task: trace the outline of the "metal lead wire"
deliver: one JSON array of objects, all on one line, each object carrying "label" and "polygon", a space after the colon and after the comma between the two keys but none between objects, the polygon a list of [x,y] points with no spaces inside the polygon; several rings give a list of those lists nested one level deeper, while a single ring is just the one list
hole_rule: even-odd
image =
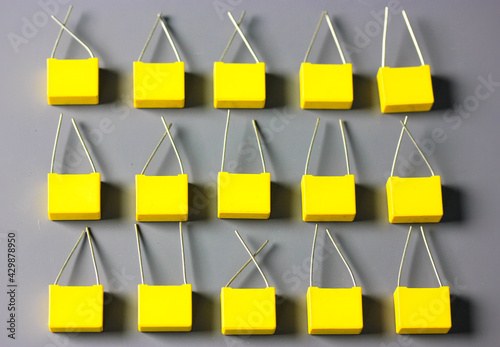
[{"label": "metal lead wire", "polygon": [[231,21],[240,35],[245,44],[252,55],[257,64],[259,61],[255,53],[244,35],[239,26],[236,22],[234,18],[230,12],[228,10],[228,15]]},{"label": "metal lead wire", "polygon": [[[239,275],[252,261],[251,257],[237,272],[228,282],[225,287],[229,287],[230,285]],[[262,249],[267,245],[269,240],[266,240],[260,248],[253,254],[255,258],[258,254],[259,254]]]},{"label": "metal lead wire", "polygon": [[83,147],[91,165],[94,173],[96,173],[96,169],[89,152],[81,134],[74,119],[75,118],[72,118],[72,122],[75,130]]},{"label": "metal lead wire", "polygon": [[[402,140],[404,133],[404,128],[402,128],[401,131],[397,146],[394,158],[390,176],[394,176],[394,173],[398,155],[402,141]],[[408,120],[408,116],[406,116],[404,120],[404,124],[405,126]]]},{"label": "metal lead wire", "polygon": [[[165,132],[155,148],[153,152],[150,156],[141,173],[141,175],[143,175],[157,151],[161,145],[165,137],[166,137],[168,133],[166,130]],[[167,127],[169,128],[173,125],[171,124]]]},{"label": "metal lead wire", "polygon": [[54,169],[56,152],[60,130],[63,118],[63,114],[61,112],[60,116],[56,133],[56,135],[53,150],[51,166],[51,170],[50,173],[53,173]]},{"label": "metal lead wire", "polygon": [[339,42],[331,21],[328,15],[327,11],[323,11],[320,16],[320,18],[317,25],[309,46],[306,52],[305,59],[304,57],[304,62],[307,62],[307,60],[318,33],[321,26],[321,25],[323,18],[325,18],[328,26],[329,26],[330,31],[335,42],[340,56],[343,63],[343,64],[347,64]]},{"label": "metal lead wire", "polygon": [[137,224],[135,224],[136,235],[137,245],[138,254],[140,269],[141,277],[141,281],[143,285],[145,284],[144,277],[143,265],[141,249],[140,242],[140,233],[139,228]]},{"label": "metal lead wire", "polygon": [[160,13],[159,15],[160,19],[160,23],[167,37],[174,52],[176,56],[177,61],[180,62],[181,60],[179,54],[173,41],[165,23],[162,18]]},{"label": "metal lead wire", "polygon": [[184,284],[187,284],[186,265],[185,264],[185,255],[184,246],[183,235],[182,222],[179,222],[179,228],[180,240],[181,252],[182,260],[183,278]]},{"label": "metal lead wire", "polygon": [[89,227],[86,228],[87,238],[88,236],[89,245],[93,262],[95,273],[97,285],[99,285],[100,284],[99,275],[96,263],[94,251],[90,233],[90,231]]},{"label": "metal lead wire", "polygon": [[317,35],[321,26],[321,25],[323,18],[327,13],[326,11],[323,11],[320,16],[320,18],[318,22],[314,33],[309,46],[306,52],[306,54],[303,62],[307,62],[307,60],[313,45],[315,41]]},{"label": "metal lead wire", "polygon": [[401,276],[405,258],[409,242],[412,230],[412,226],[410,226],[406,241],[402,257],[399,270],[398,277],[397,286],[400,287]]},{"label": "metal lead wire", "polygon": [[403,10],[402,13],[403,16],[410,34],[416,49],[422,66],[425,65],[423,57],[417,41],[413,31],[405,10]]},{"label": "metal lead wire", "polygon": [[388,21],[388,7],[385,7],[385,13],[384,22],[383,33],[382,52],[382,56],[381,67],[385,67],[386,46],[387,31]]},{"label": "metal lead wire", "polygon": [[175,152],[180,166],[181,174],[184,174],[184,170],[181,158],[178,151],[173,139],[173,138],[170,132],[169,127],[166,122],[164,118],[165,117],[161,117],[163,123],[170,139],[172,145]]},{"label": "metal lead wire", "polygon": [[263,152],[260,138],[256,122],[255,120],[252,120],[253,125],[260,153],[263,168],[263,172],[266,173],[266,167]]},{"label": "metal lead wire", "polygon": [[158,15],[152,30],[151,31],[141,52],[139,57],[138,60],[140,62],[147,48],[154,33],[159,22],[161,18],[161,11]]},{"label": "metal lead wire", "polygon": [[336,249],[338,253],[342,259],[348,270],[350,274],[353,284],[354,287],[357,287],[356,281],[352,271],[344,256],[340,250],[337,244],[328,229],[326,229],[326,233],[327,233],[329,237]]},{"label": "metal lead wire", "polygon": [[70,252],[63,265],[54,283],[54,285],[57,285],[60,278],[65,268],[79,244],[84,235],[85,235],[86,231],[84,230],[80,235],[76,243]]},{"label": "metal lead wire", "polygon": [[57,23],[65,30],[78,42],[87,50],[91,57],[91,58],[95,58],[95,57],[93,53],[89,47],[80,39],[62,23],[54,16],[52,14],[51,18]]},{"label": "metal lead wire", "polygon": [[404,129],[407,133],[420,154],[427,165],[430,171],[432,176],[436,175],[435,174],[427,159],[417,143],[404,123],[400,121]]},{"label": "metal lead wire", "polygon": [[[232,34],[221,56],[219,61],[222,62],[228,50],[234,39],[234,38],[238,32],[237,29],[235,29]],[[243,11],[240,17],[238,23],[238,27],[241,23],[246,13],[246,11]]]},{"label": "metal lead wire", "polygon": [[346,61],[340,45],[339,41],[335,32],[331,21],[327,13],[326,12],[325,17],[331,33],[335,42],[340,56],[343,63],[344,64],[346,64]]},{"label": "metal lead wire", "polygon": [[344,149],[345,153],[346,164],[347,170],[347,175],[350,175],[350,168],[348,152],[346,140],[345,131],[342,119],[339,119],[339,122],[342,136],[343,140]]},{"label": "metal lead wire", "polygon": [[313,285],[313,268],[314,258],[315,248],[318,230],[318,224],[316,224],[312,247],[310,266],[310,287],[314,286]]},{"label": "metal lead wire", "polygon": [[230,120],[231,110],[229,109],[228,108],[227,117],[225,130],[223,148],[222,159],[221,168],[221,172],[224,172],[224,165],[225,161],[226,149],[228,133],[229,124]]},{"label": "metal lead wire", "polygon": [[420,226],[421,232],[423,239],[425,245],[431,262],[436,276],[440,286],[441,288],[442,284],[442,283],[436,267],[434,260],[429,247],[424,231],[423,226]]},{"label": "metal lead wire", "polygon": [[[57,38],[51,55],[51,59],[54,58],[56,50],[63,32],[65,30],[61,27]],[[66,25],[67,22],[71,13],[73,7],[74,6],[70,5],[68,11],[64,20],[63,24]]]},{"label": "metal lead wire", "polygon": [[254,256],[237,230],[235,230],[235,232],[237,236],[246,250],[249,255],[259,271],[266,284],[266,287],[270,287],[267,279],[260,266],[256,260]]},{"label": "metal lead wire", "polygon": [[313,134],[310,145],[307,158],[306,161],[305,169],[305,173],[303,174],[307,175],[309,163],[311,155],[314,142],[317,132],[320,120],[320,118],[317,118],[317,120]]}]

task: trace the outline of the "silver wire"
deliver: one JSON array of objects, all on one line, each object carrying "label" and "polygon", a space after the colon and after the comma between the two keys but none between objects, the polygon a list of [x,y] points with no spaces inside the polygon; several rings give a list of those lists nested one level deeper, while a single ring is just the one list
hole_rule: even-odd
[{"label": "silver wire", "polygon": [[[51,59],[54,58],[57,47],[61,38],[64,29],[62,28],[61,27],[58,35],[51,55]],[[66,25],[67,22],[71,13],[73,7],[74,6],[70,5],[68,11],[64,20],[63,24]]]},{"label": "silver wire", "polygon": [[59,135],[63,117],[63,115],[61,112],[60,116],[56,133],[56,135],[53,150],[51,166],[51,170],[50,173],[53,173],[55,162],[56,151],[58,142]]},{"label": "silver wire", "polygon": [[[222,63],[225,56],[237,33],[238,32],[237,29],[235,29],[232,34],[221,56],[219,61]],[[238,23],[238,27],[241,23],[246,13],[246,11],[243,11],[240,17]]]},{"label": "silver wire", "polygon": [[187,284],[186,265],[185,262],[185,253],[184,246],[183,235],[182,222],[179,222],[179,228],[180,240],[181,252],[182,260],[183,278],[184,284]]},{"label": "silver wire", "polygon": [[315,41],[317,35],[321,26],[321,25],[323,18],[327,13],[326,11],[323,11],[320,16],[320,18],[317,24],[315,31],[311,40],[308,48],[305,55],[304,60],[303,62],[307,62],[307,60],[313,45]]},{"label": "silver wire", "polygon": [[229,123],[230,119],[231,111],[232,110],[228,109],[226,124],[224,137],[223,150],[221,168],[221,172],[224,172],[224,165],[225,161],[226,149],[228,133]]},{"label": "silver wire", "polygon": [[305,169],[305,173],[303,174],[307,175],[308,171],[308,168],[311,155],[314,142],[317,132],[320,120],[320,118],[317,118],[316,124],[315,127],[311,141],[306,161]]},{"label": "silver wire", "polygon": [[[237,272],[228,282],[225,287],[229,287],[230,285],[239,275],[252,261],[251,257]],[[260,248],[253,254],[255,258],[258,254],[259,254],[262,249],[267,245],[269,240],[266,240]]]},{"label": "silver wire", "polygon": [[[166,137],[168,133],[166,130],[165,132],[155,148],[153,152],[150,156],[141,173],[142,176],[144,174],[152,159],[161,145],[165,137]],[[170,128],[172,124],[171,123],[168,127]]]},{"label": "silver wire", "polygon": [[241,30],[239,26],[236,22],[234,18],[230,12],[228,10],[228,15],[231,21],[240,35],[245,44],[256,62],[257,63],[259,63],[259,60],[256,55],[246,38]]},{"label": "silver wire", "polygon": [[260,137],[258,131],[257,125],[255,120],[252,120],[253,125],[260,153],[263,168],[263,172],[266,173],[266,167],[263,152]]},{"label": "silver wire", "polygon": [[328,229],[326,229],[326,233],[327,233],[329,237],[336,249],[338,253],[342,259],[347,268],[349,272],[353,283],[353,287],[357,287],[356,281],[352,271],[344,256],[340,250],[337,244]]},{"label": "silver wire", "polygon": [[84,230],[80,235],[76,243],[70,252],[63,265],[54,283],[54,285],[57,285],[60,278],[65,268],[69,261],[84,235],[85,235],[86,231]]},{"label": "silver wire", "polygon": [[137,224],[135,224],[136,235],[137,245],[138,254],[140,269],[141,277],[141,281],[143,285],[145,284],[144,277],[143,265],[141,249],[140,242],[140,233],[139,228]]},{"label": "silver wire", "polygon": [[439,283],[440,287],[442,287],[442,283],[436,266],[432,255],[424,232],[423,226],[420,226],[421,232],[423,239],[425,245],[431,262],[436,276]]},{"label": "silver wire", "polygon": [[158,15],[154,25],[153,28],[150,33],[142,50],[138,59],[139,63],[141,61],[144,54],[147,48],[154,33],[161,18],[161,11]]},{"label": "silver wire", "polygon": [[87,50],[91,57],[91,58],[95,58],[94,54],[93,53],[89,47],[80,39],[72,32],[64,25],[66,24],[61,23],[55,16],[51,15],[51,18],[57,23],[65,30],[78,42]]},{"label": "silver wire", "polygon": [[403,16],[410,34],[416,49],[422,66],[425,65],[423,57],[417,41],[413,31],[405,10],[403,10],[402,13]]},{"label": "silver wire", "polygon": [[[394,176],[394,173],[398,155],[402,141],[402,140],[404,133],[404,128],[402,128],[401,131],[397,146],[395,154],[393,161],[390,177]],[[404,124],[406,125],[408,118],[408,116],[406,116],[404,120]]]},{"label": "silver wire", "polygon": [[235,232],[237,236],[246,250],[248,254],[249,254],[260,273],[266,284],[266,287],[270,287],[267,279],[260,266],[246,244],[237,230],[235,230]]},{"label": "silver wire", "polygon": [[340,56],[343,64],[346,64],[346,61],[340,45],[339,41],[335,32],[331,21],[327,13],[325,14],[325,18],[329,27],[331,33],[335,42]]},{"label": "silver wire", "polygon": [[160,22],[163,29],[166,35],[175,54],[178,62],[181,62],[181,60],[178,52],[170,34],[165,23],[162,18],[161,13],[159,14],[160,18]]},{"label": "silver wire", "polygon": [[183,166],[182,161],[177,148],[175,144],[172,136],[170,132],[169,127],[166,122],[163,116],[161,118],[169,137],[172,145],[175,152],[180,166],[181,174],[184,174],[184,170]]},{"label": "silver wire", "polygon": [[345,131],[342,119],[339,119],[339,122],[342,136],[343,140],[344,149],[345,153],[345,157],[347,170],[347,175],[350,175],[350,165],[349,161],[348,150],[347,146],[346,139]]},{"label": "silver wire", "polygon": [[89,245],[93,262],[95,273],[97,285],[100,285],[100,282],[98,270],[96,263],[94,251],[90,233],[90,230],[88,226],[86,229],[86,231],[89,243]]},{"label": "silver wire", "polygon": [[315,247],[317,236],[319,224],[316,224],[315,231],[313,239],[312,250],[311,254],[310,269],[310,287],[314,286],[313,285],[313,267],[314,259]]},{"label": "silver wire", "polygon": [[417,143],[406,126],[403,122],[400,121],[400,122],[403,126],[404,129],[407,133],[420,154],[427,165],[430,171],[432,176],[436,175],[435,174],[427,159]]},{"label": "silver wire", "polygon": [[74,119],[75,118],[72,118],[72,122],[75,130],[83,147],[91,165],[94,173],[96,173],[96,169],[92,159],[86,145],[80,132]]},{"label": "silver wire", "polygon": [[385,7],[385,13],[384,22],[383,33],[382,52],[382,58],[381,67],[385,67],[386,46],[387,31],[388,21],[388,7]]},{"label": "silver wire", "polygon": [[412,230],[412,226],[410,226],[406,241],[402,257],[400,265],[400,267],[398,275],[397,287],[400,287],[401,276],[405,258]]}]

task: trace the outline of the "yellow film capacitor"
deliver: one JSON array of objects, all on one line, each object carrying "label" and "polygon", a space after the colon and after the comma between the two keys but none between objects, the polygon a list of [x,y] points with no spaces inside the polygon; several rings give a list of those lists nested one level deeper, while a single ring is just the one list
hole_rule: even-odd
[{"label": "yellow film capacitor", "polygon": [[[87,227],[81,234],[78,240],[65,261],[56,279],[54,284],[49,286],[49,318],[48,327],[51,332],[66,332],[70,333],[89,332],[101,332],[103,329],[103,298],[104,292],[103,287],[100,283],[89,227]],[[59,286],[58,282],[66,266],[80,242],[85,234],[88,238],[97,284],[92,286]]]},{"label": "yellow film capacitor", "polygon": [[[390,177],[387,182],[386,186],[389,217],[389,222],[394,223],[436,223],[440,221],[443,215],[443,209],[441,179],[440,175],[435,175],[433,170],[417,143],[406,126],[408,117],[406,117],[404,122],[400,122],[403,126],[396,150]],[[406,132],[427,165],[431,173],[431,177],[398,177],[394,175],[396,163],[403,136]]]},{"label": "yellow film capacitor", "polygon": [[[327,11],[323,11],[321,15],[302,64],[301,64],[299,76],[300,84],[300,103],[302,109],[351,109],[353,101],[353,79],[352,64],[347,64],[338,39]],[[320,28],[323,18],[325,18],[342,60],[342,64],[314,64],[307,62],[310,52]]]},{"label": "yellow film capacitor", "polygon": [[253,125],[262,162],[263,172],[259,174],[245,174],[229,173],[224,171],[225,156],[229,124],[231,111],[228,111],[224,139],[223,153],[222,158],[221,170],[218,174],[217,185],[217,209],[219,218],[250,219],[269,219],[271,208],[271,174],[266,172],[266,168],[260,138],[255,120],[253,120]]},{"label": "yellow film capacitor", "polygon": [[[274,287],[270,287],[267,279],[260,266],[254,257],[264,248],[268,241],[263,244],[256,253],[252,254],[248,247],[237,230],[235,230],[236,235],[250,256],[251,259],[246,262],[221,291],[221,330],[223,335],[267,335],[274,334],[276,327],[276,295]],[[265,282],[267,288],[251,288],[237,289],[229,287],[232,282],[245,268],[251,261],[253,261]]]},{"label": "yellow film capacitor", "polygon": [[[164,117],[161,118],[166,130],[147,162],[140,175],[136,175],[136,220],[153,222],[164,221],[186,221],[188,218],[188,175],[184,173],[182,161],[169,129],[171,124],[167,126]],[[169,136],[173,148],[176,154],[179,163],[181,174],[174,176],[146,176],[145,172],[151,161],[167,135]]]},{"label": "yellow film capacitor", "polygon": [[[134,107],[139,108],[183,108],[185,104],[185,64],[181,60],[178,52],[160,12],[159,13],[152,30],[138,59],[133,64],[133,87]],[[159,22],[176,56],[177,62],[171,63],[148,63],[142,62],[142,58],[157,27]]]},{"label": "yellow film capacitor", "polygon": [[382,113],[429,111],[434,103],[434,99],[431,74],[430,66],[425,64],[424,60],[411,26],[405,11],[401,11],[421,62],[421,66],[409,67],[385,67],[386,44],[388,17],[388,7],[386,7],[384,24],[382,50],[382,63],[377,74],[377,80],[381,109]]},{"label": "yellow film capacitor", "polygon": [[[266,85],[265,62],[260,62],[252,48],[229,10],[228,15],[235,28],[235,29],[219,61],[214,63],[213,74],[214,104],[214,108],[263,108],[266,100]],[[224,63],[223,59],[237,32],[240,35],[255,61],[255,64],[235,63]],[[243,12],[240,19],[240,24],[243,19],[245,12]]]},{"label": "yellow film capacitor", "polygon": [[363,326],[362,293],[362,288],[357,286],[352,270],[346,260],[328,229],[326,229],[326,233],[332,242],[347,268],[350,274],[353,284],[353,288],[321,288],[313,286],[313,268],[315,247],[318,230],[318,224],[316,224],[311,255],[310,276],[310,285],[307,291],[307,306],[308,328],[309,334],[357,334],[361,333]]},{"label": "yellow film capacitor", "polygon": [[72,119],[73,126],[85,151],[94,173],[86,174],[62,174],[54,173],[55,158],[60,130],[63,118],[63,114],[61,114],[59,120],[53,151],[52,158],[51,170],[48,176],[48,216],[50,220],[97,220],[101,219],[101,175],[97,172],[89,152],[74,119]]},{"label": "yellow film capacitor", "polygon": [[192,330],[192,285],[187,283],[182,223],[183,222],[179,222],[179,229],[184,283],[181,285],[145,285],[142,257],[140,242],[140,232],[137,224],[135,224],[138,253],[141,275],[142,284],[138,284],[138,330],[142,332],[175,331],[184,332]]},{"label": "yellow film capacitor", "polygon": [[401,276],[405,258],[412,230],[412,226],[410,226],[399,270],[397,287],[394,293],[394,299],[395,319],[396,333],[401,334],[446,334],[450,330],[452,325],[451,318],[451,313],[450,290],[449,286],[443,286],[433,258],[422,226],[420,228],[422,237],[439,284],[439,288],[409,288],[401,286]]},{"label": "yellow film capacitor", "polygon": [[340,118],[339,122],[343,140],[347,171],[346,176],[316,176],[308,174],[308,169],[310,158],[320,119],[318,117],[307,157],[305,171],[301,181],[302,209],[302,219],[307,222],[312,221],[353,221],[356,214],[355,177],[350,172],[349,159],[344,127],[342,120]]},{"label": "yellow film capacitor", "polygon": [[[65,26],[72,9],[71,5],[63,23],[52,15],[52,19],[61,26],[61,28],[52,52],[51,58],[47,59],[47,92],[48,104],[53,105],[66,105],[95,104],[99,104],[99,61],[88,46],[71,31]],[[63,60],[54,58],[57,47],[64,30],[86,49],[90,56],[90,59],[76,59],[72,60],[64,59]]]}]

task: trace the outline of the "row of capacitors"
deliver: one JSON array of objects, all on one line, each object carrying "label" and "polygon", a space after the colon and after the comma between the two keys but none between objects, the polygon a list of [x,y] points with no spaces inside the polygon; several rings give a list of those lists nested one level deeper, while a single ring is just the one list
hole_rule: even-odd
[{"label": "row of capacitors", "polygon": [[[138,288],[138,326],[140,331],[190,331],[192,326],[192,288],[186,278],[182,223],[188,219],[188,179],[167,122],[161,117],[165,132],[136,180],[136,221],[179,221],[184,281],[182,286],[149,286],[144,283],[139,227],[135,226],[142,283]],[[55,282],[49,289],[49,329],[54,332],[85,331],[103,331],[103,287],[100,282],[88,227],[81,235],[64,264]],[[391,173],[386,186],[390,223],[422,223],[439,222],[443,214],[441,179],[434,172],[407,127],[405,117],[397,146]],[[346,63],[329,17],[323,11],[300,72],[301,106],[305,108],[350,108],[352,104],[352,65]],[[250,258],[221,291],[221,329],[223,334],[273,334],[276,329],[276,311],[275,288],[271,286],[255,258],[265,246],[267,241],[254,254],[248,247],[240,234],[235,232]],[[139,107],[184,107],[184,68],[163,19],[159,15],[138,61],[134,63],[134,106]],[[98,62],[91,50],[66,27],[71,7],[63,23],[56,20],[62,26],[52,56],[47,65],[49,104],[98,104]],[[214,106],[218,108],[263,108],[265,103],[265,64],[259,61],[239,27],[244,13],[238,23],[227,13],[236,28],[220,61],[214,64]],[[421,233],[439,282],[440,288],[408,288],[400,286],[401,273],[412,229],[410,227],[402,258],[394,300],[396,332],[401,334],[422,333],[447,333],[451,327],[449,287],[442,285],[422,228]],[[346,176],[316,176],[308,174],[308,165],[319,124],[318,118],[313,134],[301,183],[303,220],[308,222],[353,221],[356,214],[355,180],[350,171],[346,139],[342,120],[340,125],[344,146],[347,169]],[[236,174],[223,171],[231,110],[228,109],[221,167],[217,180],[217,209],[219,218],[250,219],[268,219],[271,207],[271,174],[267,171],[257,126],[253,123],[264,171],[259,174]],[[309,334],[356,334],[362,331],[362,290],[357,285],[351,270],[330,232],[326,231],[351,274],[354,286],[350,289],[314,288],[312,278],[314,249],[318,228],[316,226],[311,257],[311,278],[307,296]],[[73,125],[84,148],[94,172],[86,175],[54,174],[55,157],[62,118],[61,114],[57,130],[52,160],[51,172],[48,176],[48,214],[50,220],[95,220],[101,217],[101,178],[95,167],[75,121]],[[429,65],[424,64],[419,48],[405,12],[404,17],[422,63],[421,67],[385,68],[385,42],[387,30],[388,12],[387,7],[384,26],[382,65],[377,76],[382,112],[428,111],[434,103]],[[94,263],[97,286],[58,286],[58,281],[69,259],[85,234],[87,234]],[[393,176],[400,145],[406,132],[431,170],[431,177],[403,178]],[[327,21],[344,63],[340,65],[306,63],[308,55],[324,17]],[[167,135],[179,160],[181,174],[176,176],[147,176],[144,172]],[[175,51],[178,63],[147,64],[140,61],[159,22]],[[52,57],[64,29],[89,51],[91,60],[57,60]],[[240,35],[256,60],[256,64],[225,64],[222,60],[236,33]],[[250,262],[254,262],[267,286],[261,289],[233,289],[228,286]],[[81,306],[89,302],[97,309],[95,319],[89,320],[79,314]],[[432,319],[417,320],[414,315],[423,307],[433,312]],[[158,71],[169,75],[169,79],[150,81]],[[269,308],[264,316],[256,317],[256,306]],[[433,310],[437,302],[441,310]]]}]

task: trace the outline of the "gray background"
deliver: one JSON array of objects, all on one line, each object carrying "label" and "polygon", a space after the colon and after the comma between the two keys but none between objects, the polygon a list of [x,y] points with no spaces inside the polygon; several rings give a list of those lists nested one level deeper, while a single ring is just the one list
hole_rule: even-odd
[{"label": "gray background", "polygon": [[[394,329],[392,297],[408,226],[388,224],[385,187],[400,130],[401,115],[381,115],[375,81],[381,53],[383,1],[265,1],[233,0],[201,1],[73,1],[74,11],[67,25],[89,45],[101,62],[101,103],[96,106],[48,106],[46,100],[46,60],[50,55],[59,27],[43,14],[52,9],[62,21],[70,2],[2,0],[0,13],[1,111],[0,146],[2,193],[1,258],[6,265],[6,235],[9,230],[17,232],[18,290],[18,340],[10,341],[4,328],[0,329],[0,346],[48,346],[91,345],[124,346],[172,344],[229,345],[300,345],[461,346],[498,344],[498,288],[499,238],[497,218],[500,190],[496,179],[499,118],[498,86],[481,90],[481,78],[500,82],[498,33],[500,29],[498,1],[402,1],[388,27],[387,66],[414,66],[420,63],[400,12],[406,8],[425,60],[432,70],[436,103],[431,112],[411,114],[409,126],[414,136],[431,150],[428,160],[443,181],[445,215],[441,223],[427,226],[428,236],[441,277],[453,293],[453,329],[447,336],[396,336]],[[188,279],[195,291],[192,333],[138,333],[136,291],[140,279],[134,232],[134,175],[139,173],[163,131],[159,115],[174,123],[173,133],[190,180],[190,222],[184,225]],[[333,231],[364,292],[364,330],[360,336],[308,336],[304,294],[308,286],[308,267],[314,224],[301,222],[300,181],[314,124],[316,116],[322,119],[309,171],[318,175],[344,175],[345,167],[338,118],[345,119],[352,169],[356,176],[358,213],[354,223],[323,223]],[[230,9],[237,18],[243,9],[248,12],[242,27],[260,59],[266,63],[268,96],[265,110],[235,110],[230,127],[226,168],[233,172],[259,172],[261,168],[250,119],[257,119],[263,138],[264,156],[273,181],[271,218],[265,221],[219,220],[216,216],[215,178],[220,166],[226,112],[212,107],[212,69],[234,28],[222,11]],[[47,329],[48,287],[54,280],[68,253],[85,225],[92,228],[98,265],[106,294],[104,333],[96,334],[52,334]],[[254,250],[267,238],[271,241],[258,259],[278,295],[276,336],[226,337],[220,334],[219,290],[248,257],[233,232],[236,227]],[[348,61],[353,63],[355,100],[352,111],[308,111],[299,109],[298,71],[321,11],[329,10]],[[133,109],[131,97],[132,62],[136,60],[159,10],[164,13],[186,67],[186,109]],[[76,118],[103,181],[102,221],[51,222],[46,215],[46,182],[59,112],[65,113],[57,157],[58,173],[87,173],[91,170],[69,121]],[[142,223],[146,280],[149,284],[180,284],[182,279],[176,223]],[[351,286],[348,274],[323,231],[319,235],[315,283],[322,286]],[[433,286],[438,285],[418,233],[410,244],[403,282],[409,286]],[[61,285],[91,284],[95,280],[87,247],[80,247],[60,281]],[[427,168],[405,136],[396,174],[426,177]],[[341,61],[324,22],[309,61],[335,64]],[[178,174],[177,161],[169,143],[165,142],[148,170],[148,174]],[[167,41],[158,29],[143,60],[163,62],[175,60]],[[86,52],[65,33],[55,57],[62,58],[86,58]],[[241,40],[237,37],[225,61],[253,62]],[[233,284],[237,287],[259,287],[264,283],[252,266]],[[0,295],[0,325],[5,328],[7,295]],[[7,281],[6,266],[1,265],[0,280],[3,294]],[[24,40],[15,48],[9,40],[15,34]],[[439,143],[428,139],[440,131]],[[43,3],[57,4],[48,9]]]}]

